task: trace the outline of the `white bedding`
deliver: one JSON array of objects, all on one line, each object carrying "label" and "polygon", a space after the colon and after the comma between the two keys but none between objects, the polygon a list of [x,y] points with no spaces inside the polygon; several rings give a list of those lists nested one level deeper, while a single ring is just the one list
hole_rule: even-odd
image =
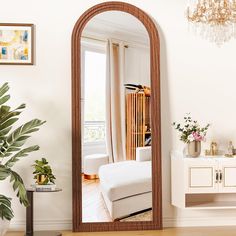
[{"label": "white bedding", "polygon": [[125,162],[120,162],[104,165],[100,167],[99,172],[100,183],[102,191],[107,197],[110,201],[114,201],[135,195],[151,192],[152,188],[151,161],[138,162],[136,161],[123,161]]}]

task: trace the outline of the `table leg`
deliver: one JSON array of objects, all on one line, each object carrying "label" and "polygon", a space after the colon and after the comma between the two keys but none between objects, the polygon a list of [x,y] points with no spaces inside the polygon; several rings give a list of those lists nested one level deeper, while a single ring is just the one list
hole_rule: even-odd
[{"label": "table leg", "polygon": [[26,209],[26,236],[33,236],[33,191],[27,191],[27,196],[29,201],[29,205]]}]

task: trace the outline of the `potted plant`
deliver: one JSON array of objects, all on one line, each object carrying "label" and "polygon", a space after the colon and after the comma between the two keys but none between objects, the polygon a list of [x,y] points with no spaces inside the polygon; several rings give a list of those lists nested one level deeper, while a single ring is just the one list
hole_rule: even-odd
[{"label": "potted plant", "polygon": [[200,155],[201,151],[201,141],[205,141],[205,137],[210,124],[208,124],[204,127],[201,128],[197,121],[192,119],[190,115],[188,113],[184,118],[184,124],[182,125],[178,123],[174,122],[173,123],[174,128],[180,132],[180,140],[187,144],[188,146],[188,155],[192,157],[197,157]]},{"label": "potted plant", "polygon": [[[31,152],[39,150],[39,146],[35,145],[27,147],[23,147],[26,141],[30,138],[30,134],[39,130],[39,126],[46,122],[38,119],[34,119],[22,125],[17,128],[13,129],[13,124],[15,128],[15,126],[19,116],[25,107],[25,104],[22,104],[15,109],[11,109],[11,107],[4,104],[10,99],[10,95],[6,95],[9,89],[8,83],[4,83],[0,88],[0,181],[3,181],[9,179],[14,191],[16,191],[19,199],[20,203],[27,207],[29,203],[27,198],[25,186],[23,181],[19,174],[13,170],[13,166],[23,157],[27,156]],[[12,208],[11,207],[11,198],[3,195],[1,190],[0,199],[0,234],[2,235],[6,232],[9,225],[11,219],[14,217]]]},{"label": "potted plant", "polygon": [[39,185],[55,184],[55,182],[54,180],[56,179],[52,172],[52,169],[50,165],[48,165],[48,161],[44,158],[40,159],[42,160],[36,160],[34,166],[33,164],[34,169],[35,169],[33,173],[34,175],[34,179],[36,179],[36,183]]}]

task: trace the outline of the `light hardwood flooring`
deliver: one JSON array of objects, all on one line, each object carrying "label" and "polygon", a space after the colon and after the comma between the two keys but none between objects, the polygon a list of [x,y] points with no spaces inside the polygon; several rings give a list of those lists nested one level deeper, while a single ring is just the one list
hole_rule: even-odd
[{"label": "light hardwood flooring", "polygon": [[[136,231],[108,232],[92,232],[90,233],[86,232],[78,233],[74,233],[70,231],[62,231],[62,235],[65,236],[235,236],[236,234],[236,227],[193,227],[191,228],[168,228],[158,231]],[[23,236],[25,232],[9,232],[5,235],[8,236]]]},{"label": "light hardwood flooring", "polygon": [[83,222],[111,222],[112,220],[110,217],[109,213],[102,198],[99,187],[99,179],[93,180],[87,180],[82,177],[82,216]]}]

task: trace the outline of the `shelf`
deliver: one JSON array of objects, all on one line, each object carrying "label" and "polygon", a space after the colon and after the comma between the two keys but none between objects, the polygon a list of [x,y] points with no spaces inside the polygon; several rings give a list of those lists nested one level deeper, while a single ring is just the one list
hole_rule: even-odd
[{"label": "shelf", "polygon": [[186,209],[236,209],[236,201],[220,201],[216,202],[188,202],[186,206]]},{"label": "shelf", "polygon": [[150,97],[146,97],[144,94],[128,93],[130,94],[126,94],[126,159],[129,160],[135,160],[136,158],[136,148],[145,146],[145,139],[150,136],[151,136],[150,125],[151,121],[150,120]]},{"label": "shelf", "polygon": [[212,194],[186,194],[185,199],[185,209],[232,209],[236,209],[236,194],[234,193],[216,193]]}]

